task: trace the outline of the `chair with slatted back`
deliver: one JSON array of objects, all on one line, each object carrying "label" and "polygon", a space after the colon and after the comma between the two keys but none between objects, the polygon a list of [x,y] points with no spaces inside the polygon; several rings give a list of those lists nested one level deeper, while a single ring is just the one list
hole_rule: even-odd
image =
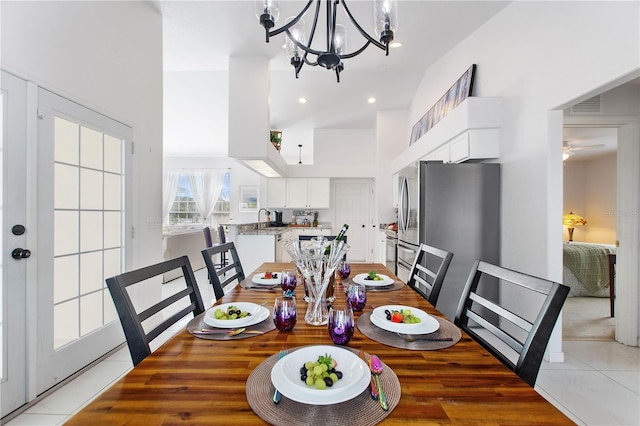
[{"label": "chair with slatted back", "polygon": [[[226,243],[226,239],[225,230],[223,225],[219,225],[218,228],[218,240],[219,244],[224,244]],[[221,267],[227,266],[228,263],[227,260],[226,252],[222,252],[220,256],[220,262],[218,266]]]},{"label": "chair with slatted back", "polygon": [[413,264],[407,285],[419,294],[435,307],[439,296],[446,273],[453,257],[453,253],[430,246],[426,244],[421,244],[419,248]]},{"label": "chair with slatted back", "polygon": [[[179,320],[191,313],[195,316],[205,311],[203,303],[191,265],[187,256],[170,260],[128,272],[106,279],[106,282],[112,297],[122,325],[134,366],[138,364],[147,356],[151,354],[149,343],[156,338]],[[177,269],[181,269],[186,284],[185,288],[143,310],[138,312],[133,304],[127,288],[136,284],[155,279],[160,282],[163,274]],[[148,319],[149,323],[142,324]]]},{"label": "chair with slatted back", "polygon": [[[480,261],[476,261],[469,276],[460,300],[454,322],[475,340],[513,371],[533,388],[551,334],[570,288],[568,286]],[[489,294],[495,296],[483,296]]]},{"label": "chair with slatted back", "polygon": [[[233,242],[227,242],[229,243],[219,244],[201,251],[203,257],[211,279],[216,299],[219,299],[224,296],[224,288],[228,285],[234,283],[239,283],[246,278],[237,252]],[[214,259],[225,253],[228,265],[222,266],[215,263]]]},{"label": "chair with slatted back", "polygon": [[206,226],[203,228],[203,232],[205,243],[205,247],[207,248],[212,246],[213,244],[211,230],[208,226]]}]

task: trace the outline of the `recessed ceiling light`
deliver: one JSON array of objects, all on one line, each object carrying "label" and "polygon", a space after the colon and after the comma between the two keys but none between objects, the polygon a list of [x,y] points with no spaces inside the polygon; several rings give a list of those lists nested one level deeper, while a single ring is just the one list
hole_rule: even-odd
[{"label": "recessed ceiling light", "polygon": [[303,104],[307,103],[307,99],[303,97],[300,97],[298,100],[299,103]]},{"label": "recessed ceiling light", "polygon": [[367,102],[370,104],[372,104],[376,102],[376,98],[372,97],[368,98]]},{"label": "recessed ceiling light", "polygon": [[398,48],[402,46],[403,45],[402,42],[398,41],[395,41],[389,44],[390,49],[391,48]]}]

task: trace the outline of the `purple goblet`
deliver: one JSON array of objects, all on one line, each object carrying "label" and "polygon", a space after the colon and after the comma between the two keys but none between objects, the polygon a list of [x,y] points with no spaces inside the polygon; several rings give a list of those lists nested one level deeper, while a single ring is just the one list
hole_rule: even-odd
[{"label": "purple goblet", "polygon": [[296,312],[296,300],[292,297],[286,297],[276,297],[274,304],[273,316],[274,324],[279,331],[291,331],[294,327],[297,321]]},{"label": "purple goblet", "polygon": [[355,312],[359,312],[363,310],[366,304],[366,290],[364,285],[353,283],[348,286],[346,292],[347,302]]},{"label": "purple goblet", "polygon": [[293,293],[297,285],[297,274],[295,270],[286,270],[281,272],[281,286],[283,291]]},{"label": "purple goblet", "polygon": [[349,277],[351,270],[350,265],[349,263],[345,261],[341,261],[338,267],[338,274],[340,278],[344,280],[345,279]]},{"label": "purple goblet", "polygon": [[340,345],[344,345],[348,343],[354,334],[354,321],[352,308],[348,307],[340,309],[336,309],[332,307],[329,312],[328,325],[328,330],[331,338],[334,343]]}]

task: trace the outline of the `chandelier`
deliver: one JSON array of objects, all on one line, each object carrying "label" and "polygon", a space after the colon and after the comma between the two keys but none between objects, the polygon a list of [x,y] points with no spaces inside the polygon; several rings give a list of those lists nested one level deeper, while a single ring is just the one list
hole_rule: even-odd
[{"label": "chandelier", "polygon": [[[374,28],[377,39],[371,36],[360,26],[351,13],[345,0],[324,0],[326,12],[326,50],[319,50],[311,47],[317,26],[322,0],[315,0],[316,7],[308,39],[303,18],[314,2],[310,0],[297,16],[288,18],[282,27],[273,29],[279,16],[278,0],[255,0],[255,12],[261,24],[265,29],[267,44],[271,37],[285,32],[286,36],[285,46],[297,79],[303,65],[315,66],[319,65],[329,70],[335,71],[338,83],[340,80],[340,73],[344,68],[343,59],[348,59],[356,56],[363,52],[369,45],[373,45],[389,53],[389,45],[393,40],[397,25],[397,7],[396,0],[374,0]],[[337,12],[340,4],[352,24],[365,39],[364,44],[357,50],[347,53],[346,26],[337,23]]]}]

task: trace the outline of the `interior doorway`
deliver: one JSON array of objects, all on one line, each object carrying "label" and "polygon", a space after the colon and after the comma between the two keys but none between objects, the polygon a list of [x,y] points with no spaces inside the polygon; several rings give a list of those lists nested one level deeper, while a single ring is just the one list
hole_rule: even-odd
[{"label": "interior doorway", "polygon": [[[596,100],[601,103],[596,111],[579,113],[575,105],[566,110],[564,116],[564,127],[595,132],[599,129],[608,129],[616,134],[615,177],[615,188],[610,196],[616,200],[613,208],[601,204],[597,209],[591,208],[591,219],[599,224],[604,219],[614,222],[615,232],[615,239],[609,238],[607,242],[613,247],[617,254],[617,265],[615,309],[615,340],[626,345],[638,346],[638,291],[639,273],[637,261],[638,255],[638,216],[640,177],[640,150],[638,139],[640,116],[637,105],[637,100],[640,95],[640,79],[637,78],[602,93],[594,93],[588,101],[592,103]],[[587,238],[586,226],[584,228],[583,241],[598,243],[605,238],[603,233],[598,234],[594,228],[591,238]],[[600,141],[592,141],[581,145],[599,145]],[[563,182],[568,177],[565,164],[563,172]],[[570,315],[570,311],[565,310],[565,315]],[[572,208],[565,203],[564,208]],[[567,321],[571,321],[572,317],[567,317]],[[571,144],[564,142],[565,147]],[[563,232],[568,232],[565,226]],[[585,215],[588,222],[589,217]]]},{"label": "interior doorway", "polygon": [[610,308],[610,283],[608,263],[608,255],[616,252],[616,217],[614,213],[617,205],[617,129],[612,127],[587,127],[567,125],[563,130],[563,215],[573,213],[581,218],[568,217],[567,221],[576,222],[570,235],[566,224],[563,230],[563,283],[570,287],[569,296],[565,302],[563,314],[563,340],[582,340],[615,341],[615,319]]}]

